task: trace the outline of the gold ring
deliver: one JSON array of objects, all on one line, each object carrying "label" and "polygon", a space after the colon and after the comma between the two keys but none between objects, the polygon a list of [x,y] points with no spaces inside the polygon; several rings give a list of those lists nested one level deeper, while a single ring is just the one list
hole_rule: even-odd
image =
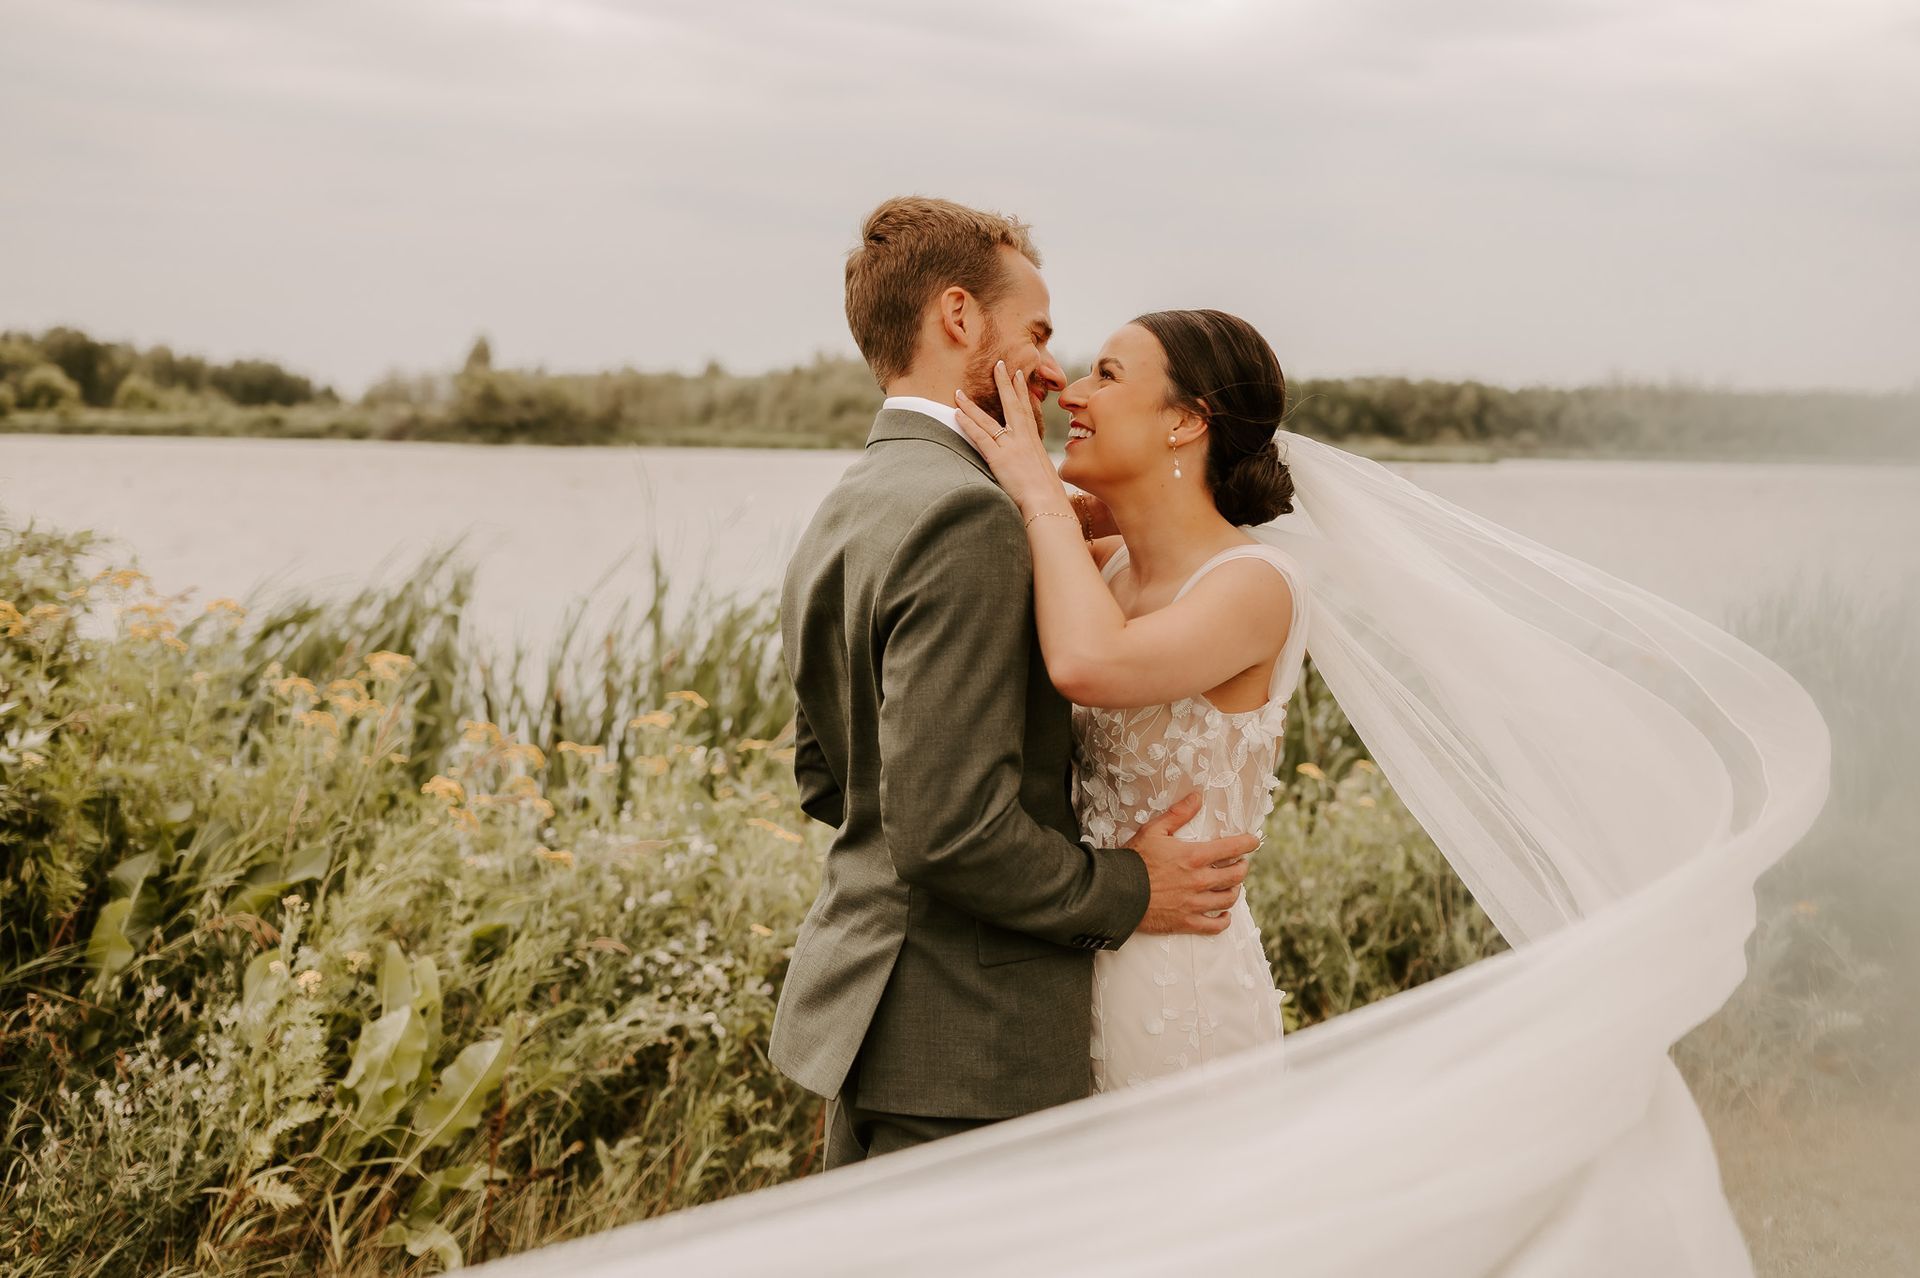
[{"label": "gold ring", "polygon": [[994,437],[997,441],[1010,431],[1010,427],[1003,425],[999,430],[995,432]]}]

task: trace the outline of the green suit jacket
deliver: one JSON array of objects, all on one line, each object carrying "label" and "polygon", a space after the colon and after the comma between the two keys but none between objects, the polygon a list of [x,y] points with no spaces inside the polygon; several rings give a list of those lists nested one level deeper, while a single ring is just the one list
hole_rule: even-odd
[{"label": "green suit jacket", "polygon": [[1070,801],[1070,709],[1048,680],[1034,624],[1031,557],[1020,513],[970,444],[938,420],[897,408],[879,413],[862,456],[825,499],[796,548],[783,583],[781,613],[785,658],[798,698],[795,769],[805,812],[835,829],[818,898],[801,926],[771,1033],[771,1058],[782,1071],[821,1096],[837,1096],[857,1055],[862,1109],[959,1118],[1004,1118],[1088,1095],[1092,951],[1119,947],[1143,917],[1149,896],[1145,866],[1135,852],[1082,846]]}]

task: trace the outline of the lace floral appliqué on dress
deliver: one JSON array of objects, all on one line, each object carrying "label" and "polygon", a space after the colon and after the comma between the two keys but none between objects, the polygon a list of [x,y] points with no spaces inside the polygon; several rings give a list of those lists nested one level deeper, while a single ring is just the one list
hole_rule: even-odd
[{"label": "lace floral appliqu\u00e9 on dress", "polygon": [[[1074,800],[1083,840],[1094,847],[1121,848],[1148,821],[1191,791],[1201,795],[1201,809],[1176,835],[1194,841],[1260,831],[1275,802],[1276,766],[1290,697],[1299,675],[1305,647],[1305,606],[1296,575],[1281,553],[1266,545],[1233,546],[1202,565],[1175,596],[1176,603],[1209,569],[1234,558],[1258,557],[1286,575],[1294,596],[1294,617],[1262,708],[1243,712],[1224,712],[1199,695],[1168,704],[1120,710],[1075,705],[1072,710],[1075,739]],[[1228,929],[1214,936],[1134,934],[1120,949],[1095,953],[1091,1054],[1096,1091],[1139,1083],[1241,1048],[1281,1037],[1280,1004],[1287,994],[1274,988],[1257,926],[1242,895],[1228,910]],[[1127,560],[1124,546],[1111,557],[1102,576],[1110,582]]]}]

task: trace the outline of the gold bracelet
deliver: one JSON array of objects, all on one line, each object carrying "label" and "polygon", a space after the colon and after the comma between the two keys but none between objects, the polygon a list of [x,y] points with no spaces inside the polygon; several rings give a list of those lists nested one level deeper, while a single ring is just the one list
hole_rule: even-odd
[{"label": "gold bracelet", "polygon": [[[1041,517],[1057,517],[1073,519],[1079,524],[1079,518],[1077,514],[1072,512],[1042,511],[1028,516],[1024,526],[1029,528],[1034,520]],[[1085,536],[1084,524],[1081,528],[1084,540]]]}]

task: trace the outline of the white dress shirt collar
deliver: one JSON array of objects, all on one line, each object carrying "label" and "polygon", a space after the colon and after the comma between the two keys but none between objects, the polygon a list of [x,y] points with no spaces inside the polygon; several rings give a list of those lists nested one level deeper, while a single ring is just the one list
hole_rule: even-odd
[{"label": "white dress shirt collar", "polygon": [[901,410],[915,412],[931,417],[945,425],[972,448],[973,445],[959,425],[957,408],[951,405],[943,405],[936,401],[914,396],[889,396],[883,401],[882,410]]}]

